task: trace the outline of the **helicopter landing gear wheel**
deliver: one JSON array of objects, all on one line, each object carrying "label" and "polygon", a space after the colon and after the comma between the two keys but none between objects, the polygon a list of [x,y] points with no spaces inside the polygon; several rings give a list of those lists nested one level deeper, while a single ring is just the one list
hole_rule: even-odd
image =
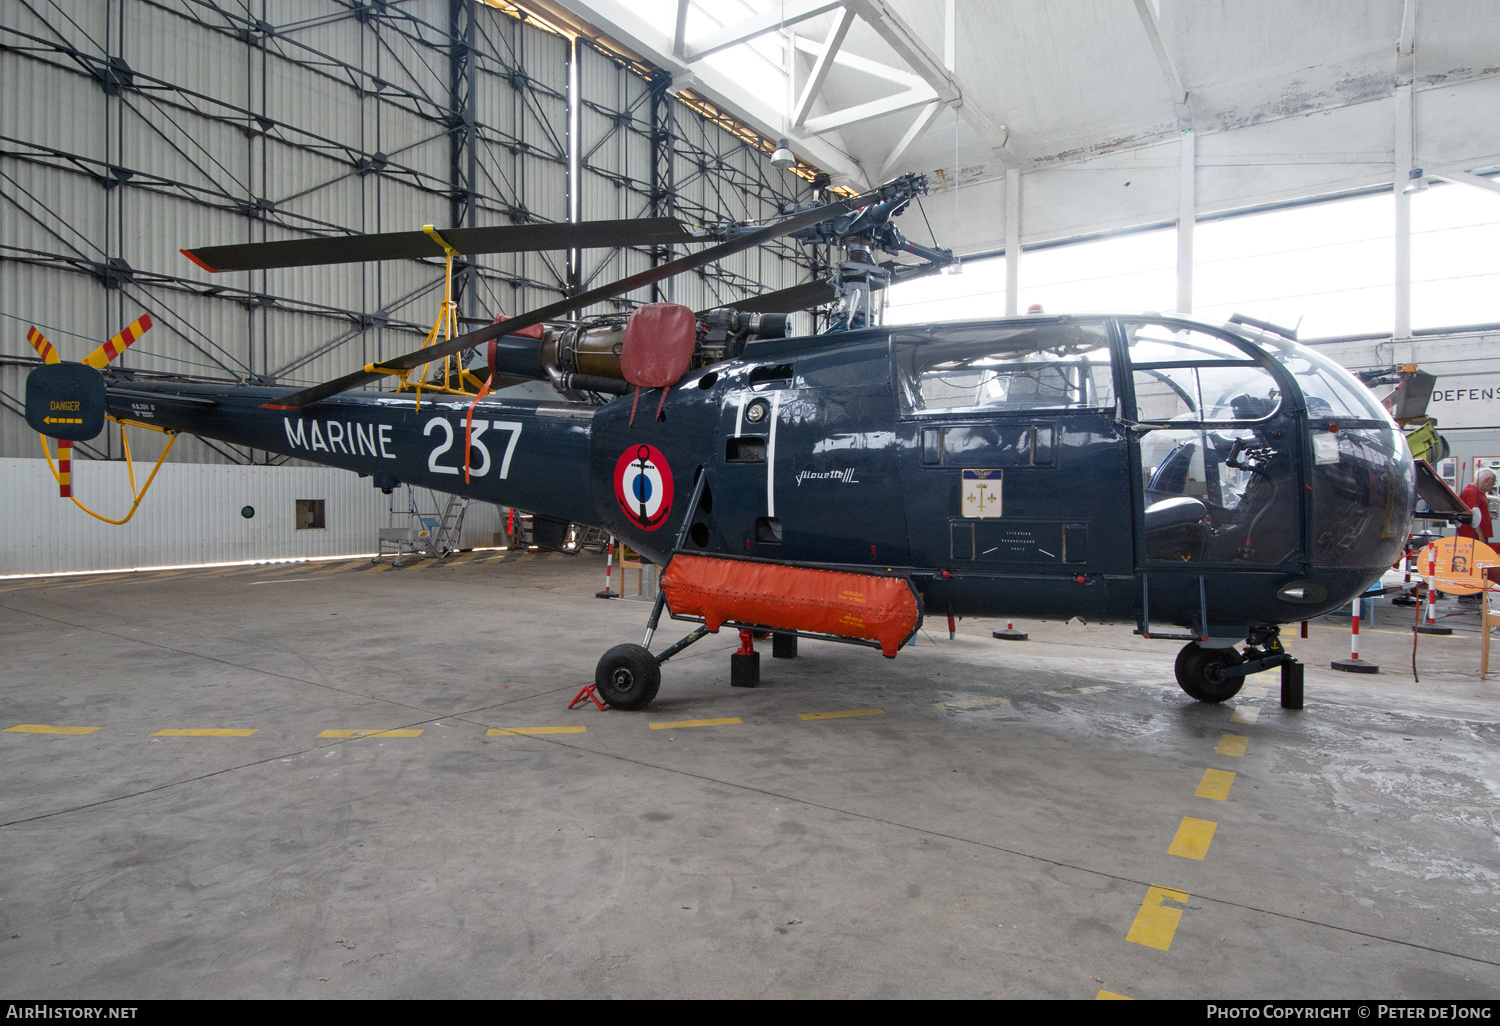
[{"label": "helicopter landing gear wheel", "polygon": [[1179,685],[1186,694],[1201,702],[1218,703],[1234,697],[1242,687],[1244,676],[1219,677],[1219,670],[1243,663],[1244,657],[1234,648],[1205,648],[1194,642],[1184,646],[1176,659],[1175,674]]},{"label": "helicopter landing gear wheel", "polygon": [[595,679],[596,691],[612,707],[623,710],[634,710],[646,707],[655,697],[660,687],[660,663],[648,649],[636,644],[620,644],[608,650],[597,664]]}]

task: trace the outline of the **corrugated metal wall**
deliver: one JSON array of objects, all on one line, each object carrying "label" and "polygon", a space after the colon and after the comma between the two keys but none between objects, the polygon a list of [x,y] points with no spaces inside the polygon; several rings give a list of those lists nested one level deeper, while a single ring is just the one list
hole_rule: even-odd
[{"label": "corrugated metal wall", "polygon": [[[0,525],[0,574],[117,569],[212,562],[345,555],[377,551],[377,529],[387,525],[392,502],[399,512],[409,508],[404,488],[388,497],[354,474],[320,467],[264,467],[170,463],[163,465],[138,513],[123,527],[96,521],[59,494],[44,460],[0,458]],[[130,509],[131,493],[126,467],[121,462],[94,462],[74,467],[75,495],[102,515],[120,518]],[[490,503],[471,502],[464,520],[463,547],[491,546],[503,525],[498,509]],[[297,529],[294,516],[298,499],[324,499],[325,529]],[[418,488],[416,503],[422,512],[435,513],[441,497]],[[245,519],[240,511],[249,505],[255,516]]]},{"label": "corrugated metal wall", "polygon": [[[497,224],[567,220],[572,196],[583,219],[675,214],[700,222],[770,217],[796,200],[793,181],[768,178],[764,155],[658,92],[655,119],[647,79],[601,52],[471,0],[355,4],[326,0],[262,0],[252,5],[218,5],[189,0],[49,0],[47,4],[0,3],[0,456],[36,461],[40,447],[21,416],[25,377],[34,363],[25,328],[38,324],[66,359],[78,359],[145,311],[156,326],[115,364],[135,371],[298,384],[327,380],[365,363],[417,347],[436,314],[443,280],[439,261],[403,261],[209,275],[177,252],[184,247],[464,223]],[[460,313],[484,320],[554,301],[568,285],[567,252],[481,257]],[[740,256],[674,284],[676,299],[698,309],[807,278],[794,246]],[[170,454],[173,463],[279,465],[279,456],[184,436]],[[581,284],[600,284],[651,265],[649,251],[584,251],[577,272]],[[97,440],[77,446],[76,466],[121,458],[118,429],[111,424]],[[579,84],[577,138],[569,137],[570,54],[577,52]],[[243,525],[221,537],[203,520],[205,552],[238,544]],[[652,192],[653,137],[674,153]],[[152,434],[133,444],[137,459],[155,459],[160,441]],[[569,183],[570,147],[582,158],[579,182]]]},{"label": "corrugated metal wall", "polygon": [[[5,4],[0,32],[0,207],[0,358],[31,358],[24,329],[36,322],[68,358],[78,358],[145,310],[156,325],[117,365],[143,370],[309,384],[420,344],[441,299],[441,264],[433,259],[208,275],[177,252],[189,246],[448,225],[453,215],[449,0],[413,0],[397,5],[350,5],[317,0],[267,1],[261,17],[184,0],[62,0],[46,5]],[[473,192],[479,223],[567,220],[567,41],[476,3],[473,108],[478,145]],[[472,311],[477,317],[557,298],[566,279],[564,256],[484,257]],[[268,456],[185,439],[171,457],[183,461],[267,462]],[[0,414],[0,455],[30,456],[36,448],[20,417]],[[14,413],[21,401],[26,366],[0,361],[0,402]],[[113,428],[83,455],[119,456]]]}]

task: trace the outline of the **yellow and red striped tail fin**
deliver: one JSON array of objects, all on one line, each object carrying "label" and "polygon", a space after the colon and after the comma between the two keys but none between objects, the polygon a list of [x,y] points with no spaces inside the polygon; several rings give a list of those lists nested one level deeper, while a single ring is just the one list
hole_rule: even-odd
[{"label": "yellow and red striped tail fin", "polygon": [[28,331],[27,336],[29,342],[46,364],[60,363],[60,357],[55,348],[35,326],[31,326]]},{"label": "yellow and red striped tail fin", "polygon": [[111,361],[122,353],[152,327],[152,320],[149,313],[143,315],[88,355],[82,362],[97,369],[102,369]]},{"label": "yellow and red striped tail fin", "polygon": [[73,442],[68,440],[59,440],[58,463],[59,496],[63,498],[71,498],[71,458]]}]

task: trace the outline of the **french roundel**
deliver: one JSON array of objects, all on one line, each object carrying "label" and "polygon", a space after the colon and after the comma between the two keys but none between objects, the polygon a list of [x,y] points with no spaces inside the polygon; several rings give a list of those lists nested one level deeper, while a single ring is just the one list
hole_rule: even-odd
[{"label": "french roundel", "polygon": [[664,524],[671,509],[673,497],[673,482],[671,470],[663,454],[653,446],[640,444],[628,447],[617,462],[614,474],[614,488],[617,500],[630,521],[643,530],[655,530]]}]

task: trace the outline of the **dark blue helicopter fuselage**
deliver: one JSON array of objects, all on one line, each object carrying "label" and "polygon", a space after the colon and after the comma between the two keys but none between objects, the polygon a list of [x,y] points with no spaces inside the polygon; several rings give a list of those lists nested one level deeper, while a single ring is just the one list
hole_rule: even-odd
[{"label": "dark blue helicopter fuselage", "polygon": [[[1215,526],[1206,515],[1185,526],[1207,537],[1175,549],[1151,540],[1162,516],[1228,499],[1204,496],[1157,503],[1173,458],[1148,467],[1141,439],[1171,426],[1139,423],[1121,320],[1093,318],[1114,351],[1112,403],[1095,407],[919,411],[903,401],[902,352],[943,343],[945,327],[893,328],[751,343],[741,357],[692,371],[667,393],[651,389],[598,406],[489,398],[474,405],[467,480],[463,452],[467,399],[355,391],[295,411],[265,409],[290,389],[130,384],[109,391],[114,416],[520,508],[552,519],[603,527],[658,562],[666,562],[688,516],[685,549],[797,564],[901,572],[911,575],[929,613],[1132,622],[1151,633],[1185,627],[1200,637],[1243,637],[1247,629],[1304,620],[1346,605],[1399,557],[1414,503],[1412,465],[1401,434],[1387,417],[1329,417],[1308,408],[1295,378],[1261,344],[1236,337],[1246,364],[1275,379],[1271,412],[1205,427],[1203,448],[1236,434],[1266,454],[1237,511]],[[688,509],[699,474],[707,475],[699,505]]]}]

